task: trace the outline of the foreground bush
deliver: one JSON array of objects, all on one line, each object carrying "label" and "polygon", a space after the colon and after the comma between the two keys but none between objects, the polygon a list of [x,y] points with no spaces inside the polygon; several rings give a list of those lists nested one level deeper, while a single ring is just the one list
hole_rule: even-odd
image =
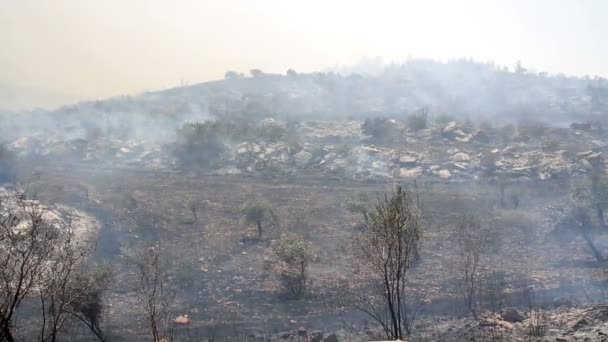
[{"label": "foreground bush", "polygon": [[309,262],[313,260],[314,256],[310,242],[306,240],[302,237],[294,234],[290,234],[283,237],[275,247],[274,251],[280,262],[279,269],[282,283],[287,292],[294,298],[300,298],[305,294],[308,281],[307,271]]}]

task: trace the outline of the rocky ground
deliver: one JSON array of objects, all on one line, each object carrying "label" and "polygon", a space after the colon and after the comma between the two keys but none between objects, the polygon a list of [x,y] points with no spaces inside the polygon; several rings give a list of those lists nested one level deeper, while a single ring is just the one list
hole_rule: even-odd
[{"label": "rocky ground", "polygon": [[[595,166],[604,164],[602,153],[606,147],[603,132],[584,125],[574,125],[570,128],[543,128],[541,133],[516,128],[506,133],[494,128],[470,129],[454,121],[442,125],[433,123],[428,128],[413,132],[397,121],[391,121],[398,135],[391,143],[374,144],[372,137],[363,134],[361,121],[328,122],[316,121],[304,121],[297,124],[296,135],[302,140],[298,147],[284,142],[272,143],[244,141],[229,144],[229,153],[223,157],[217,174],[269,174],[292,175],[303,174],[362,181],[389,181],[395,179],[414,179],[423,176],[447,180],[464,180],[495,177],[522,179],[544,179],[567,178],[573,175],[586,174]],[[150,170],[170,170],[176,168],[176,161],[163,144],[114,138],[66,139],[62,136],[50,137],[25,136],[14,141],[7,146],[18,154],[50,160],[60,158],[95,165],[101,164]],[[284,124],[273,119],[267,119],[259,124]]]}]

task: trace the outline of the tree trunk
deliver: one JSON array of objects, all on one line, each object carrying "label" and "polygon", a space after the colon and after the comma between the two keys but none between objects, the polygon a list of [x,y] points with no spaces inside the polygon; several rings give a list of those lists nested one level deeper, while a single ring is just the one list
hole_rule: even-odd
[{"label": "tree trunk", "polygon": [[262,226],[260,221],[258,221],[256,222],[258,231],[258,235],[261,239],[263,231],[262,230]]},{"label": "tree trunk", "polygon": [[4,323],[2,329],[0,333],[0,340],[8,342],[14,342],[15,340],[10,329],[10,323],[11,322],[7,321],[5,322]]},{"label": "tree trunk", "polygon": [[596,212],[597,214],[598,220],[601,226],[605,228],[606,226],[604,219],[604,212],[603,208],[596,208]]},{"label": "tree trunk", "polygon": [[586,227],[582,227],[581,230],[581,234],[589,247],[593,255],[599,263],[604,261],[604,259],[600,252],[596,247],[588,232]]}]

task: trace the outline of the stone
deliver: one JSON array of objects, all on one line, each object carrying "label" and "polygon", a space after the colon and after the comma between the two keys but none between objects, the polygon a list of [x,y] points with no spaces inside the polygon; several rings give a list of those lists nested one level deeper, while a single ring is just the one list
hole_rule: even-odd
[{"label": "stone", "polygon": [[398,162],[401,167],[412,167],[416,166],[417,162],[417,160],[416,156],[406,155],[402,155],[401,157],[400,155]]},{"label": "stone", "polygon": [[470,162],[471,159],[469,155],[465,153],[461,152],[454,154],[450,159],[457,162]]},{"label": "stone", "polygon": [[330,153],[326,155],[325,154],[324,160],[328,162],[331,161],[335,160],[337,158],[337,154],[335,153]]},{"label": "stone", "polygon": [[303,150],[293,156],[297,167],[303,167],[305,166],[309,163],[312,158],[312,154],[304,150]]},{"label": "stone", "polygon": [[462,142],[467,143],[471,141],[472,137],[472,136],[465,133],[459,130],[458,131],[454,132],[458,134],[455,139],[460,142]]},{"label": "stone", "polygon": [[576,331],[590,324],[589,323],[585,318],[584,318],[582,318],[574,322],[569,325],[570,329]]},{"label": "stone", "polygon": [[561,296],[563,297],[558,297],[553,300],[553,305],[556,307],[569,307],[573,306],[573,302],[570,298]]},{"label": "stone", "polygon": [[451,175],[450,171],[443,169],[438,172],[439,177],[444,179],[448,179],[452,176]]},{"label": "stone", "polygon": [[512,307],[508,307],[500,310],[500,314],[503,320],[511,323],[524,321],[527,318],[516,309]]},{"label": "stone", "polygon": [[507,154],[515,152],[515,147],[513,146],[509,146],[505,147],[502,151],[503,154]]},{"label": "stone", "polygon": [[455,121],[451,121],[443,128],[442,133],[442,134],[446,135],[450,135],[451,134],[455,131],[459,129],[459,125]]},{"label": "stone", "polygon": [[414,168],[410,168],[412,169],[405,168],[401,168],[399,171],[399,177],[402,178],[415,178],[421,175],[423,172],[422,168],[418,167]]},{"label": "stone", "polygon": [[585,158],[585,159],[591,155],[593,155],[593,151],[591,150],[582,152],[576,154],[576,158],[578,159],[582,159]]},{"label": "stone", "polygon": [[175,318],[174,323],[180,325],[185,325],[190,323],[191,321],[188,316],[187,314],[183,315],[180,315]]},{"label": "stone", "polygon": [[307,329],[304,327],[299,327],[298,330],[297,335],[301,337],[306,337],[307,335]]},{"label": "stone", "polygon": [[498,325],[503,328],[506,329],[510,330],[514,328],[513,324],[512,324],[509,322],[502,320],[500,321],[498,321]]},{"label": "stone", "polygon": [[467,164],[459,163],[453,163],[452,166],[454,170],[463,171],[467,171]]}]

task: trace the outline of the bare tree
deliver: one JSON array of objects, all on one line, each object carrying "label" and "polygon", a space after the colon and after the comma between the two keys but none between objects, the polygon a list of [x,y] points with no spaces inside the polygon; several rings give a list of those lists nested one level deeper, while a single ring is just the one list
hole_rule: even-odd
[{"label": "bare tree", "polygon": [[370,220],[369,229],[357,237],[354,248],[355,255],[360,266],[367,271],[373,288],[382,299],[382,304],[375,303],[373,299],[365,301],[358,308],[366,313],[373,319],[381,325],[388,339],[402,339],[411,332],[412,316],[416,314],[407,305],[406,281],[408,272],[413,262],[422,237],[422,229],[418,208],[411,203],[415,200],[408,191],[399,186],[390,194],[385,194],[384,198],[379,201],[369,215]]},{"label": "bare tree", "polygon": [[159,246],[154,246],[142,249],[129,257],[131,262],[135,265],[138,279],[137,289],[136,289],[139,306],[150,326],[150,331],[155,342],[159,342],[163,340],[169,324],[171,310],[175,299],[175,292],[170,281],[166,263],[161,256]]},{"label": "bare tree", "polygon": [[486,248],[488,239],[488,231],[479,218],[470,214],[461,218],[457,224],[454,239],[456,243],[458,256],[456,260],[456,269],[460,277],[459,288],[463,295],[467,308],[476,320],[478,316],[476,299],[477,300],[481,278],[479,273],[481,257]]},{"label": "bare tree", "polygon": [[52,255],[56,248],[56,244],[60,236],[58,227],[48,222],[44,217],[45,211],[38,205],[33,202],[26,201],[22,198],[11,198],[4,196],[0,200],[0,341],[13,342],[15,338],[13,330],[15,314],[24,300],[33,294],[34,290],[39,286]]},{"label": "bare tree", "polygon": [[70,317],[70,308],[81,299],[81,289],[76,286],[77,275],[82,271],[82,267],[86,258],[93,250],[92,245],[84,241],[77,240],[70,224],[67,224],[57,231],[57,241],[50,259],[47,263],[38,288],[42,315],[42,322],[40,330],[40,341],[56,342],[60,332]]}]

